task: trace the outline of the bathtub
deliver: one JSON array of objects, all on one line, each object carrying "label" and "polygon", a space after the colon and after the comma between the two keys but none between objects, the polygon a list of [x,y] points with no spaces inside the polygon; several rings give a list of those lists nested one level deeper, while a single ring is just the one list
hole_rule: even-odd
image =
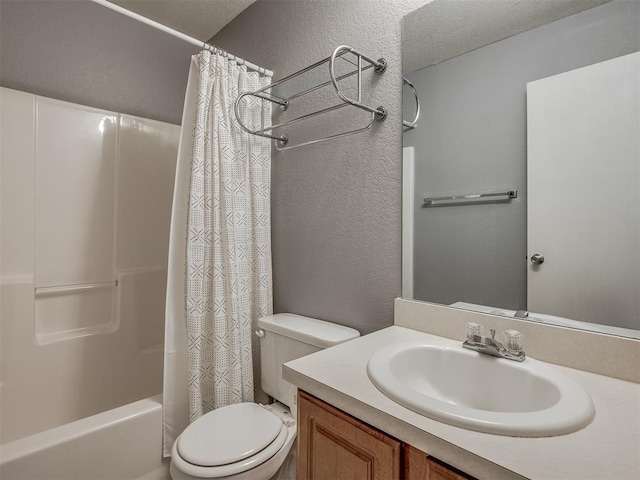
[{"label": "bathtub", "polygon": [[118,479],[141,480],[170,480],[168,459],[162,459],[162,396],[157,395],[20,439],[0,445],[0,477],[4,480],[42,480],[46,479],[73,480],[114,480]]}]

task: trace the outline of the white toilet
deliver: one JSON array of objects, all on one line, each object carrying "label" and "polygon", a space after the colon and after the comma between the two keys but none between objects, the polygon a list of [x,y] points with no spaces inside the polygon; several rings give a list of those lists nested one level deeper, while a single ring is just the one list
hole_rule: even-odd
[{"label": "white toilet", "polygon": [[283,363],[358,337],[360,333],[354,329],[319,320],[292,314],[277,314],[257,320],[259,329],[256,333],[260,338],[262,386],[263,391],[275,399],[275,403],[265,406],[254,403],[243,403],[226,406],[208,413],[189,425],[175,441],[172,448],[170,471],[173,480],[188,480],[222,478],[232,480],[268,480],[276,473],[285,460],[296,438],[296,388],[282,379],[282,367]]}]

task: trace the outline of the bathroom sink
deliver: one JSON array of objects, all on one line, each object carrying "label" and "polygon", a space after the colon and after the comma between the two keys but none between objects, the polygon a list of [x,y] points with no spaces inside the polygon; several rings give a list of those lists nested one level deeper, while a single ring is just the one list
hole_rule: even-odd
[{"label": "bathroom sink", "polygon": [[383,394],[403,406],[427,417],[456,426],[485,433],[524,437],[544,437],[571,433],[589,424],[594,417],[595,410],[590,396],[577,382],[545,364],[530,358],[521,363],[485,355],[446,342],[442,344],[417,341],[391,345],[376,352],[368,361],[367,372],[372,382]]}]

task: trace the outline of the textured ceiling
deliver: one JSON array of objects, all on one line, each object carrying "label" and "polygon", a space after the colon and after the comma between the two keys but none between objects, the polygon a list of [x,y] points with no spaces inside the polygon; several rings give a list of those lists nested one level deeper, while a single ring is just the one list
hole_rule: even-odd
[{"label": "textured ceiling", "polygon": [[434,0],[404,17],[403,22],[403,72],[408,73],[473,50],[516,34],[521,33],[569,16],[610,1],[606,0]]},{"label": "textured ceiling", "polygon": [[245,9],[256,0],[108,0],[113,3],[200,40],[207,41]]}]

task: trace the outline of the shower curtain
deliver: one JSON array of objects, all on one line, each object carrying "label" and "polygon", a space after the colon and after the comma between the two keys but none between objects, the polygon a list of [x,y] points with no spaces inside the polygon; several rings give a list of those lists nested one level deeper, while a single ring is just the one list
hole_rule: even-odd
[{"label": "shower curtain", "polygon": [[[233,403],[265,399],[260,389],[258,342],[253,332],[258,317],[272,314],[272,286],[270,228],[270,143],[267,139],[245,133],[237,123],[234,112],[235,101],[239,94],[267,86],[271,80],[219,55],[203,51],[192,58],[184,107],[171,221],[166,311],[163,407],[163,454],[168,457],[173,442],[189,423],[210,410]],[[251,100],[242,102],[240,113],[243,123],[253,129],[270,124],[270,103]]]}]

